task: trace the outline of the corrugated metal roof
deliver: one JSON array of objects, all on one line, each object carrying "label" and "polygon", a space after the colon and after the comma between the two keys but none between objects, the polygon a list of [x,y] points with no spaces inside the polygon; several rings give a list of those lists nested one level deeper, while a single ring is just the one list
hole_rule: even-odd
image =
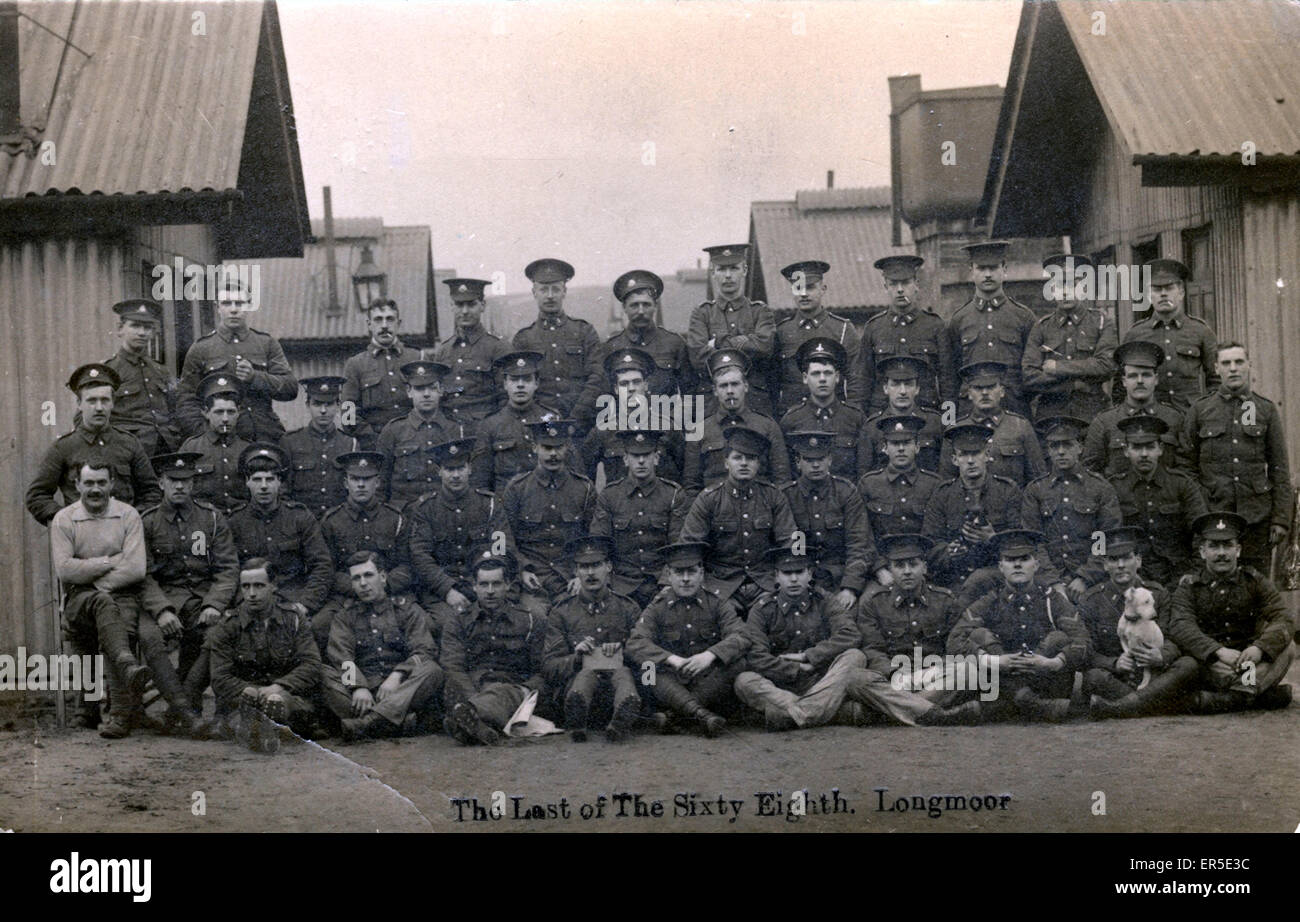
[{"label": "corrugated metal roof", "polygon": [[[1258,155],[1295,155],[1300,152],[1300,3],[1275,0],[1134,0],[1104,3],[1063,0],[1056,5],[1109,121],[1134,156],[1217,155],[1240,156],[1243,142],[1253,142]],[[1094,22],[1104,22],[1104,34],[1093,34]]]},{"label": "corrugated metal roof", "polygon": [[[872,264],[886,254],[913,254],[909,228],[903,227],[905,246],[893,248],[889,187],[875,187],[863,189],[818,190],[797,193],[795,201],[752,203],[751,226],[769,305],[777,309],[794,309],[790,288],[779,269],[799,259],[816,258],[830,263],[825,304],[829,310],[884,308],[889,302],[879,273]],[[839,203],[854,201],[862,203],[855,206]]]},{"label": "corrugated metal roof", "polygon": [[[343,310],[338,314],[327,314],[328,283],[325,246],[321,243],[305,243],[303,258],[259,259],[263,313],[253,318],[250,325],[285,340],[305,340],[368,337],[365,314],[358,308],[351,275],[361,261],[362,243],[335,242],[337,291]],[[397,302],[402,316],[402,332],[410,336],[428,333],[426,316],[431,254],[431,229],[426,226],[384,227],[372,249],[374,262],[387,274],[387,295]]]},{"label": "corrugated metal roof", "polygon": [[[334,234],[336,239],[378,238],[383,232],[384,228],[382,218],[378,217],[362,217],[358,218],[334,218]],[[325,235],[325,222],[323,217],[311,219],[311,231],[313,236],[319,239],[323,239]]]},{"label": "corrugated metal roof", "polygon": [[[0,153],[0,198],[63,192],[135,194],[236,188],[263,15],[263,3],[178,3],[146,2],[82,3],[21,2],[19,18],[21,113],[24,126],[44,124],[36,143],[53,142],[54,163],[46,164],[47,157]],[[87,57],[29,20],[35,20],[91,54]],[[193,35],[201,12],[204,35]],[[57,95],[50,101],[58,77]]]}]

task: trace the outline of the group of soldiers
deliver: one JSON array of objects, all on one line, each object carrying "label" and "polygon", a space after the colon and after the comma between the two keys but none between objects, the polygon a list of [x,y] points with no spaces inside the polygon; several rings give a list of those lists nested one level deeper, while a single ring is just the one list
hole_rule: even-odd
[{"label": "group of soldiers", "polygon": [[[1184,312],[1187,267],[1166,258],[1150,263],[1152,313],[1118,338],[1115,323],[1058,270],[1093,271],[1086,256],[1054,256],[1043,262],[1052,309],[1040,318],[1004,292],[1006,243],[969,245],[974,295],[946,321],[918,302],[919,256],[877,259],[891,304],[859,328],[823,307],[831,266],[813,259],[785,267],[796,308],[782,317],[745,294],[746,246],[708,247],[713,298],[695,309],[685,337],[657,325],[663,280],[637,269],[613,283],[628,325],[607,340],[562,309],[573,266],[550,258],[526,266],[539,314],[508,343],[483,328],[487,281],[448,279],[455,333],[420,351],[401,342],[399,305],[378,299],[366,311],[370,342],[335,376],[296,379],[276,338],[247,326],[249,295],[232,277],[218,291],[218,327],[189,348],[178,380],[148,355],[163,312],[146,298],[119,302],[119,353],[73,372],[77,426],[49,448],[26,495],[29,512],[50,530],[66,638],[77,653],[104,653],[110,668],[108,716],[84,701],[78,719],[114,739],[142,724],[149,685],[167,701],[166,727],[197,734],[232,734],[270,752],[283,732],[361,739],[442,729],[463,743],[494,743],[529,711],[561,722],[578,740],[597,727],[618,741],[640,726],[719,733],[736,716],[779,729],[838,723],[964,724],[1010,716],[1047,719],[1286,706],[1293,626],[1269,575],[1273,550],[1290,530],[1291,484],[1278,409],[1252,388],[1249,354]],[[912,661],[949,653],[997,664],[1002,691],[994,701],[917,679]],[[697,431],[612,425],[599,409],[606,394],[634,407],[702,399],[706,415]],[[1165,645],[1124,650],[1115,628],[1131,588],[1152,592]],[[272,406],[302,390],[311,423],[287,435]],[[202,719],[203,694],[212,686],[217,717]]]}]

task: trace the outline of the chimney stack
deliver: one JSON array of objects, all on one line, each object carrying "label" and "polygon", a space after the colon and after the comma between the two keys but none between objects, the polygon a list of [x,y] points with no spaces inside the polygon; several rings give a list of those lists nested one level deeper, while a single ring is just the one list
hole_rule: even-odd
[{"label": "chimney stack", "polygon": [[340,314],[342,309],[338,299],[334,225],[333,221],[331,188],[326,185],[323,189],[323,197],[327,285],[328,298],[326,308],[328,314]]},{"label": "chimney stack", "polygon": [[0,138],[16,136],[21,132],[20,108],[21,100],[19,72],[20,68],[20,58],[17,2],[0,2]]},{"label": "chimney stack", "polygon": [[834,170],[827,170],[827,189],[834,189]]}]

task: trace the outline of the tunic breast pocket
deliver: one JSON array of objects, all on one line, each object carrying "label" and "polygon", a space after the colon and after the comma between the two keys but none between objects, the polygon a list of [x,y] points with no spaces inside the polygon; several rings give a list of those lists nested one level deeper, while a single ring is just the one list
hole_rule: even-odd
[{"label": "tunic breast pocket", "polygon": [[114,402],[124,402],[139,395],[142,390],[142,386],[138,383],[130,383],[121,385],[114,393]]},{"label": "tunic breast pocket", "polygon": [[425,472],[424,458],[419,441],[397,444],[394,449],[394,478],[406,480],[422,479]]},{"label": "tunic breast pocket", "polygon": [[197,478],[209,478],[215,474],[216,467],[215,462],[205,461],[200,461],[195,464],[195,474]]},{"label": "tunic breast pocket", "polygon": [[314,458],[304,458],[300,459],[295,459],[292,464],[292,470],[294,479],[298,481],[303,481],[313,479],[318,476],[320,465],[319,461]]},{"label": "tunic breast pocket", "polygon": [[517,440],[511,439],[503,439],[501,440],[496,440],[491,443],[491,449],[494,454],[498,454],[510,452],[516,448],[517,444]]},{"label": "tunic breast pocket", "polygon": [[871,500],[866,505],[867,509],[870,516],[881,517],[891,517],[894,513],[895,503],[887,501]]},{"label": "tunic breast pocket", "polygon": [[1020,365],[1019,360],[1022,352],[1023,340],[1017,331],[1009,329],[997,330],[995,342],[999,343],[1002,351],[1014,356],[1016,360],[1008,371],[1019,371]]},{"label": "tunic breast pocket", "polygon": [[1025,454],[1024,446],[1021,443],[1008,441],[999,443],[995,449],[996,453],[1008,462],[1019,463]]},{"label": "tunic breast pocket", "polygon": [[580,344],[565,344],[563,348],[563,360],[566,373],[570,375],[578,374],[584,367],[586,356],[586,349]]},{"label": "tunic breast pocket", "polygon": [[395,383],[386,385],[384,373],[378,369],[364,373],[361,377],[360,382],[363,405],[368,406],[372,405],[384,397],[387,388],[396,387]]}]

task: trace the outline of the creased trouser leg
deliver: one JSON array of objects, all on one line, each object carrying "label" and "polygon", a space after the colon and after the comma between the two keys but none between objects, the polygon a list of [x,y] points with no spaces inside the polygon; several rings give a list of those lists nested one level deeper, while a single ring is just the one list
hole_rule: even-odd
[{"label": "creased trouser leg", "polygon": [[847,698],[878,710],[907,725],[914,725],[919,717],[929,711],[934,705],[923,697],[914,693],[894,688],[888,678],[877,671],[868,669],[857,669],[848,677]]},{"label": "creased trouser leg", "polygon": [[860,649],[850,649],[840,654],[832,662],[823,676],[800,697],[790,712],[799,726],[821,726],[831,721],[845,699],[848,686],[855,678],[857,673],[865,670],[866,657]]},{"label": "creased trouser leg", "polygon": [[421,712],[436,705],[444,680],[443,672],[437,663],[429,661],[417,664],[395,689],[373,707],[374,712],[400,727],[409,712]]}]

